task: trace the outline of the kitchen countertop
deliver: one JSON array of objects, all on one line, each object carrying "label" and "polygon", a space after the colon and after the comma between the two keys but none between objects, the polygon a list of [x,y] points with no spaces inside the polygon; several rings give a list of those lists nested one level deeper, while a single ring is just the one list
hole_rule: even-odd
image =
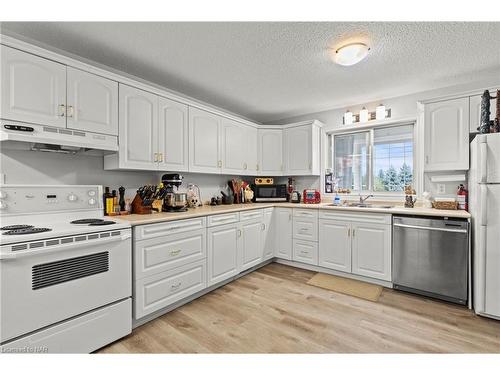
[{"label": "kitchen countertop", "polygon": [[[429,216],[436,216],[467,219],[472,216],[466,211],[460,210],[440,210],[432,208],[414,207],[416,208],[405,208],[402,206],[395,206],[391,208],[369,207],[365,208],[357,207],[333,206],[328,202],[324,202],[317,204],[291,203],[255,203],[211,206],[207,205],[183,212],[170,212],[154,213],[147,215],[134,214],[112,217],[117,219],[129,222],[132,226],[184,219],[220,214],[248,210],[273,207],[319,209],[365,213],[399,214]],[[373,204],[395,204],[386,202],[373,202]]]}]

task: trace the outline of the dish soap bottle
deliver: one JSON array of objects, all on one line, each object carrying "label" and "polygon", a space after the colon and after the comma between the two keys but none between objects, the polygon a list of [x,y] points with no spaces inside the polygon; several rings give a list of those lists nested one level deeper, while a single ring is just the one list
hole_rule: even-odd
[{"label": "dish soap bottle", "polygon": [[341,204],[341,200],[339,195],[338,194],[337,192],[336,195],[335,195],[333,204],[336,206],[340,206]]}]

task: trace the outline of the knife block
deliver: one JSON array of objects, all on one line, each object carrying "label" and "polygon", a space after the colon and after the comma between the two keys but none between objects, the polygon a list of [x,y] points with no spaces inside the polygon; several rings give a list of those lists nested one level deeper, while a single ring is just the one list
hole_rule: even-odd
[{"label": "knife block", "polygon": [[147,206],[143,205],[143,201],[138,194],[136,194],[131,204],[132,212],[134,214],[151,214],[152,212],[152,207],[151,205]]}]

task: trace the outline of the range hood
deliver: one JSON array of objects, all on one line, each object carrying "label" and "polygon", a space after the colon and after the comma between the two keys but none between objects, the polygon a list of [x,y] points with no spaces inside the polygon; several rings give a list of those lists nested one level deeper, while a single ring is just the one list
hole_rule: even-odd
[{"label": "range hood", "polygon": [[[31,143],[33,150],[44,151],[72,153],[76,153],[79,149],[92,149],[110,151],[118,151],[118,140],[116,136],[107,135],[78,130],[25,123],[0,119],[0,142],[10,141]],[[45,147],[44,145],[50,145]]]}]

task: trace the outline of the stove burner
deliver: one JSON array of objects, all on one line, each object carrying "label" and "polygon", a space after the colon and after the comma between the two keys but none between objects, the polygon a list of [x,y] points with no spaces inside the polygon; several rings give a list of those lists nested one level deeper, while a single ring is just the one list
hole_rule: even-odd
[{"label": "stove burner", "polygon": [[101,220],[101,221],[90,223],[89,226],[96,226],[111,225],[117,223],[113,221]]},{"label": "stove burner", "polygon": [[13,230],[26,229],[35,227],[32,225],[11,225],[9,226],[5,226],[0,228],[0,230],[4,230],[8,231]]},{"label": "stove burner", "polygon": [[104,220],[102,219],[88,218],[90,219],[81,219],[75,220],[70,222],[70,224],[90,224],[104,222]]},{"label": "stove burner", "polygon": [[27,228],[10,230],[2,234],[5,235],[17,235],[32,234],[50,231],[52,230],[48,228],[36,228],[31,227]]}]

